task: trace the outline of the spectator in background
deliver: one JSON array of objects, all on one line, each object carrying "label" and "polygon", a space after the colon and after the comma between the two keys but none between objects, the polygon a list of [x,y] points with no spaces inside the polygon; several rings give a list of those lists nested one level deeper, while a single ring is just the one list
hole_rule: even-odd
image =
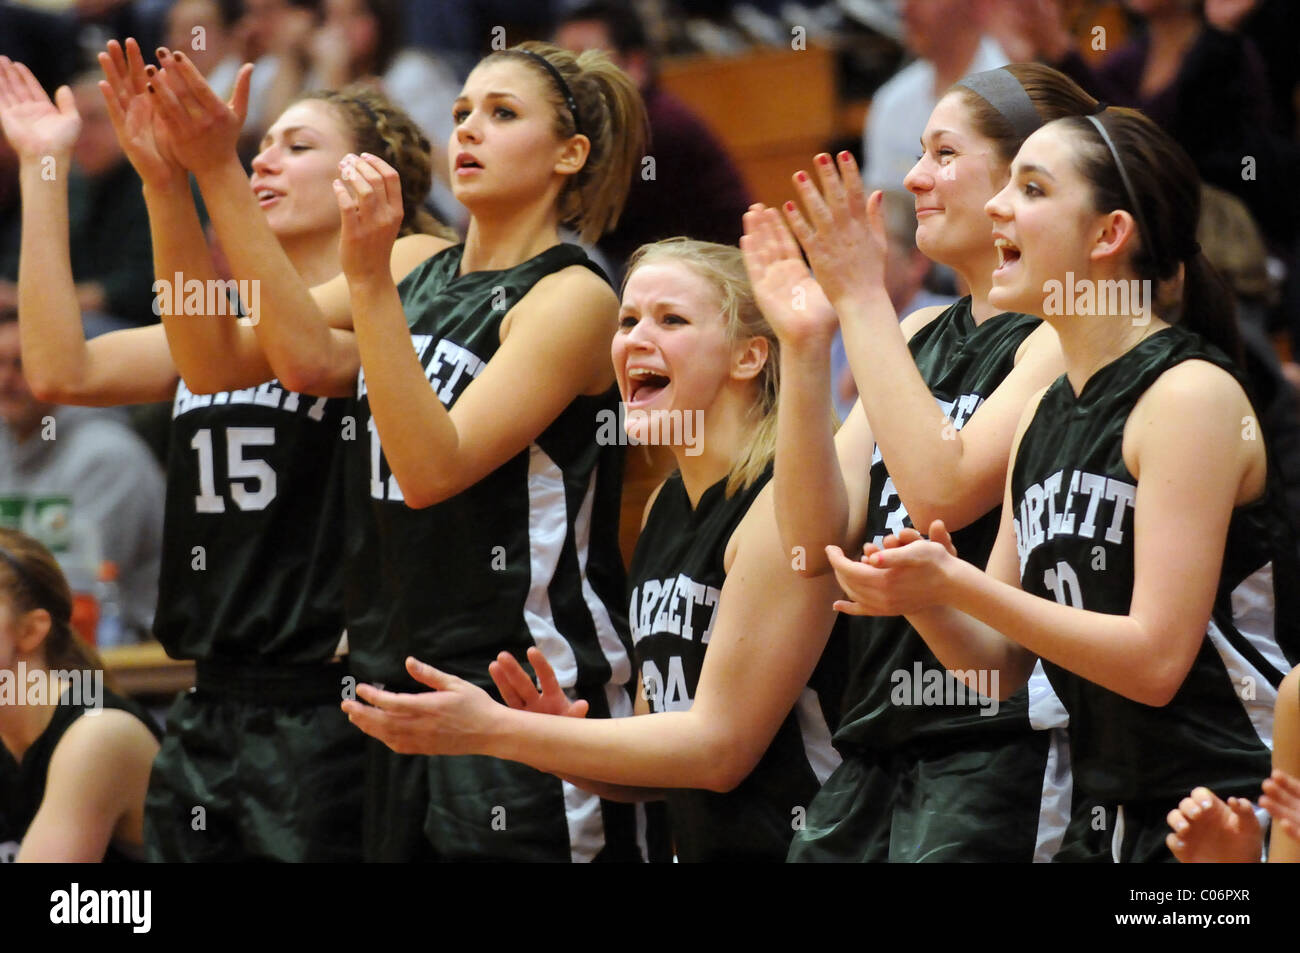
[{"label": "spectator in background", "polygon": [[1280,364],[1268,332],[1267,312],[1277,299],[1278,288],[1268,273],[1267,250],[1259,230],[1244,203],[1222,189],[1202,185],[1202,211],[1196,235],[1205,255],[1229,286],[1235,299],[1246,367],[1252,382],[1261,418],[1260,423],[1272,460],[1279,470],[1289,519],[1297,537],[1300,541],[1300,397],[1293,383],[1300,371],[1294,363]]},{"label": "spectator in background", "polygon": [[[886,291],[897,314],[904,317],[924,307],[950,305],[957,299],[953,296],[937,294],[925,286],[935,264],[917,249],[915,238],[917,224],[914,196],[905,190],[886,190],[883,195],[882,208],[886,232],[885,279]],[[837,330],[832,346],[831,359],[832,401],[841,420],[846,419],[858,395],[857,387],[849,367],[841,333]]]},{"label": "spectator in background", "polygon": [[177,0],[167,12],[163,44],[171,49],[180,50],[190,56],[213,88],[221,97],[230,98],[240,65],[252,61],[255,65],[251,80],[249,106],[246,125],[251,145],[259,140],[266,124],[264,105],[274,76],[276,60],[267,56],[261,47],[259,31],[240,29],[245,7],[242,0]]},{"label": "spectator in background", "polygon": [[[1141,20],[1144,29],[1134,38],[1107,56],[1098,68],[1090,67],[1076,51],[1074,39],[1064,23],[1060,0],[1029,0],[1019,7],[1022,42],[1039,59],[1068,74],[1097,97],[1111,103],[1141,109],[1177,141],[1192,158],[1202,179],[1237,196],[1245,203],[1273,246],[1290,250],[1297,236],[1300,192],[1295,186],[1298,164],[1296,148],[1277,133],[1270,105],[1270,90],[1263,63],[1251,42],[1240,34],[1224,32],[1207,23],[1202,0],[1125,0],[1124,6]],[[1235,21],[1220,18],[1225,26]]]},{"label": "spectator in background", "polygon": [[251,62],[255,67],[250,93],[249,108],[239,146],[240,155],[247,161],[258,151],[262,137],[274,118],[302,92],[303,71],[297,61],[306,42],[319,20],[319,0],[240,0],[242,11],[234,28],[240,63]]},{"label": "spectator in background", "polygon": [[[126,160],[114,134],[95,76],[87,75],[73,82],[72,89],[84,125],[74,148],[74,166],[69,178],[69,214],[73,275],[88,337],[119,328],[155,323],[152,288],[154,279],[149,226],[140,180]],[[0,307],[16,308],[17,254],[0,255]],[[8,243],[0,234],[0,249]],[[5,154],[13,155],[5,145]]]},{"label": "spectator in background", "polygon": [[641,245],[679,235],[722,244],[737,244],[742,231],[742,218],[752,200],[741,176],[720,142],[694,113],[657,83],[657,64],[649,48],[644,26],[628,4],[613,2],[591,2],[574,9],[561,19],[553,37],[556,44],[576,53],[586,49],[603,49],[636,83],[644,99],[650,128],[647,158],[636,169],[626,205],[615,229],[598,241],[597,246],[620,274],[630,255]]},{"label": "spectator in background", "polygon": [[921,135],[940,93],[967,74],[998,68],[1009,61],[999,45],[984,33],[988,0],[903,0],[903,20],[906,45],[918,58],[884,83],[873,97],[864,133],[864,182],[867,189],[900,189],[904,178],[916,162]]},{"label": "spectator in background", "polygon": [[[281,52],[275,94],[263,104],[275,114],[306,90],[337,89],[359,82],[372,84],[412,117],[431,142],[434,188],[432,198],[438,218],[461,226],[466,222],[466,212],[451,194],[447,144],[453,132],[452,105],[460,92],[460,81],[452,70],[427,53],[403,47],[400,6],[396,0],[322,0],[323,17],[307,30],[292,28],[284,32],[290,45]],[[274,97],[285,95],[283,103]]]},{"label": "spectator in background", "polygon": [[[95,565],[64,568],[94,579],[100,559],[116,562],[123,620],[133,642],[149,633],[157,600],[163,507],[163,476],[145,443],[113,411],[55,405],[36,400],[23,376],[17,315],[11,311],[0,314],[0,493],[9,509],[25,508],[52,497],[65,497],[71,501],[71,514],[62,531],[80,535],[75,551],[56,553],[62,559],[87,558]],[[46,543],[53,549],[61,548],[53,537]]]}]

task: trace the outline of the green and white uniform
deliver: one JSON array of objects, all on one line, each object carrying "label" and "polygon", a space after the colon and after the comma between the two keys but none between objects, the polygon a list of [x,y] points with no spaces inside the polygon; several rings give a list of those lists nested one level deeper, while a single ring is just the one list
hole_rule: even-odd
[{"label": "green and white uniform", "polygon": [[[1071,792],[1064,712],[1040,671],[1028,688],[997,704],[990,672],[975,680],[986,694],[971,690],[947,672],[904,617],[852,617],[848,637],[850,659],[843,720],[833,740],[845,759],[812,802],[806,829],[795,836],[790,861],[1049,861],[1058,847],[1069,819]],[[1031,316],[1006,312],[975,325],[968,298],[963,298],[917,332],[908,343],[919,372],[956,430],[962,428],[1014,367],[1015,354],[1039,321]],[[912,524],[877,447],[871,464],[866,539],[877,541]],[[1000,516],[1000,506],[952,534],[958,554],[983,569],[996,537]]]},{"label": "green and white uniform", "polygon": [[[707,489],[693,508],[679,473],[670,476],[660,490],[638,540],[628,577],[631,588],[629,615],[639,675],[651,712],[688,710],[691,706],[717,615],[717,604],[725,580],[724,555],[731,536],[771,475],[771,466],[761,478],[728,499],[725,478]],[[830,743],[840,685],[832,682],[842,670],[841,640],[832,636],[831,646],[756,767],[734,790],[724,794],[691,788],[667,791],[668,819],[678,858],[683,861],[782,861],[815,793],[840,760]]]},{"label": "green and white uniform", "polygon": [[362,737],[338,708],[347,687],[345,664],[333,662],[343,630],[342,452],[347,401],[299,395],[272,381],[253,388],[196,396],[180,381],[174,401],[156,635],[171,657],[196,660],[197,689],[180,697],[169,714],[165,740],[153,770],[146,808],[146,840],[152,860],[202,860],[354,861],[360,857]]},{"label": "green and white uniform", "polygon": [[[588,700],[591,718],[631,714],[630,657],[623,606],[625,581],[617,543],[623,448],[597,445],[596,434],[619,406],[613,389],[598,397],[578,397],[524,450],[454,497],[424,509],[408,508],[383,454],[361,373],[355,407],[357,438],[348,448],[348,625],[353,667],[359,678],[397,690],[428,690],[405,674],[404,661],[409,654],[495,693],[486,667],[504,649],[524,661],[527,647],[541,648],[570,696]],[[577,860],[638,858],[636,808],[602,801],[565,782],[522,765],[492,758],[403,756],[374,741],[369,752],[365,836],[367,859],[439,859]],[[450,409],[497,352],[502,319],[541,278],[578,263],[596,270],[578,246],[560,244],[510,269],[459,274],[463,245],[443,250],[412,271],[399,285],[415,351],[438,398]],[[527,379],[517,381],[519,402],[529,400]]]},{"label": "green and white uniform", "polygon": [[[1278,684],[1300,658],[1300,616],[1295,607],[1295,550],[1281,514],[1277,482],[1271,474],[1264,498],[1233,510],[1212,618],[1189,674],[1171,703],[1159,708],[1134,702],[1048,662],[1043,666],[1070,714],[1070,736],[1075,783],[1091,805],[1075,817],[1062,859],[1173,860],[1165,845],[1166,815],[1194,787],[1205,784],[1221,796],[1255,797],[1270,769],[1273,713]],[[1134,511],[1138,481],[1129,473],[1122,456],[1123,430],[1136,403],[1163,372],[1186,360],[1204,360],[1241,377],[1228,358],[1191,331],[1174,326],[1154,334],[1091,376],[1078,397],[1064,375],[1047,390],[1022,438],[1012,472],[1012,493],[1022,586],[1025,591],[1090,611],[1121,615],[1129,612],[1134,584]]]}]

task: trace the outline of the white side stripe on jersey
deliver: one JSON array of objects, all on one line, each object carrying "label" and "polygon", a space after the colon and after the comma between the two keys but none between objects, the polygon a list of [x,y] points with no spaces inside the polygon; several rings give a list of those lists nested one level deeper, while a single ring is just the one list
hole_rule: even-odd
[{"label": "white side stripe on jersey", "polygon": [[[1241,702],[1261,742],[1271,750],[1273,746],[1273,714],[1277,693],[1268,677],[1254,666],[1230,641],[1212,617],[1207,632],[1226,669],[1233,693]],[[1233,624],[1237,631],[1275,667],[1280,675],[1290,669],[1273,637],[1273,613],[1262,608],[1262,600],[1272,601],[1272,564],[1269,563],[1243,581],[1232,593]]]},{"label": "white side stripe on jersey", "polygon": [[1230,598],[1233,626],[1262,657],[1282,676],[1289,672],[1293,666],[1287,660],[1276,640],[1275,633],[1274,566],[1270,561],[1241,582],[1233,591]]},{"label": "white side stripe on jersey", "polygon": [[[592,471],[584,497],[574,521],[575,544],[582,595],[594,624],[602,654],[611,668],[610,685],[625,686],[632,677],[631,661],[616,630],[608,607],[604,604],[591,586],[587,576],[587,570],[590,558],[591,517],[599,474],[599,465]],[[625,692],[620,689],[617,693],[623,697],[626,711],[611,709],[611,716],[631,714]]]},{"label": "white side stripe on jersey", "polygon": [[525,623],[534,641],[554,670],[560,687],[570,688],[576,683],[577,663],[572,647],[556,628],[549,599],[549,586],[555,575],[567,534],[567,512],[562,471],[535,443],[529,449],[528,498],[528,538],[530,565],[530,583],[524,606]]},{"label": "white side stripe on jersey", "polygon": [[825,718],[817,692],[809,686],[805,686],[793,708],[800,730],[805,756],[819,784],[823,784],[834,770],[839,767],[842,759],[831,743],[831,732]]},{"label": "white side stripe on jersey", "polygon": [[1068,731],[1063,727],[1050,728],[1049,750],[1044,770],[1035,851],[1032,859],[1034,863],[1050,863],[1062,845],[1071,814],[1073,786]]}]

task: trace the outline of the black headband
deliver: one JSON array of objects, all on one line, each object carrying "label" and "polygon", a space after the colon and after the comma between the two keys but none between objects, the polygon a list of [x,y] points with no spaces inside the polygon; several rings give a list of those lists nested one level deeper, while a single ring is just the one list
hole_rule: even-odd
[{"label": "black headband", "polygon": [[543,56],[533,51],[524,49],[517,49],[513,52],[522,53],[536,60],[550,73],[563,97],[573,119],[575,128],[575,134],[583,134],[577,104],[569,85],[555,66]]},{"label": "black headband", "polygon": [[[1142,240],[1146,244],[1154,264],[1159,268],[1160,260],[1154,234],[1148,226],[1135,190],[1125,168],[1115,144],[1098,116],[1094,114],[1086,117],[1097,130],[1111,154],[1129,202],[1142,234]],[[1199,244],[1195,250],[1199,253]]]},{"label": "black headband", "polygon": [[1017,137],[1023,140],[1043,124],[1042,118],[1019,80],[1004,67],[969,75],[958,81],[957,85],[965,87],[980,96],[1009,123]]}]

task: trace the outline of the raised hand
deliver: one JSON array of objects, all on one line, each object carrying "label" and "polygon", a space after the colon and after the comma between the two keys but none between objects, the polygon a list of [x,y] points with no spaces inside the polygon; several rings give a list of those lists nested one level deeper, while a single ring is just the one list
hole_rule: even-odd
[{"label": "raised hand", "polygon": [[829,154],[821,153],[814,162],[821,185],[820,194],[807,173],[801,170],[793,178],[795,188],[806,215],[792,202],[787,202],[783,208],[786,221],[807,257],[813,273],[831,303],[841,312],[845,303],[862,301],[872,290],[884,288],[886,243],[882,210],[883,193],[877,192],[867,199],[857,166],[850,153],[840,152],[837,167]]},{"label": "raised hand", "polygon": [[585,717],[590,705],[584,700],[571,701],[560,686],[553,670],[540,649],[531,646],[526,655],[536,671],[540,688],[534,684],[516,658],[508,652],[503,652],[489,666],[489,673],[507,705],[513,708],[538,713],[578,717]]},{"label": "raised hand", "polygon": [[69,153],[80,134],[81,122],[70,88],[62,85],[56,92],[55,103],[51,100],[25,65],[0,56],[0,122],[5,136],[21,159],[26,162],[41,161],[45,156]]},{"label": "raised hand", "polygon": [[901,615],[931,607],[942,602],[942,590],[947,580],[946,569],[957,554],[943,520],[934,520],[930,528],[930,539],[925,539],[916,529],[908,528],[884,538],[881,545],[866,543],[860,561],[850,560],[838,546],[827,546],[826,552],[838,582],[848,598],[834,602],[834,609],[847,614],[881,616]]},{"label": "raised hand", "polygon": [[836,313],[804,261],[798,246],[776,210],[754,204],[743,216],[744,233],[740,240],[740,246],[757,304],[783,344],[828,343],[838,324]]},{"label": "raised hand", "polygon": [[147,86],[157,72],[155,66],[146,66],[135,39],[127,38],[124,49],[116,40],[109,41],[106,51],[98,55],[98,60],[105,77],[99,84],[116,135],[128,159],[146,186],[180,182],[188,179],[185,169],[175,157],[166,129],[154,106],[154,97],[148,91]]},{"label": "raised hand", "polygon": [[340,163],[340,176],[333,184],[342,217],[342,228],[340,240],[340,265],[349,279],[390,276],[390,259],[393,245],[400,230],[404,212],[400,179],[397,172],[383,160],[364,152],[361,156],[348,155]]},{"label": "raised hand", "polygon": [[192,62],[183,53],[170,51],[160,47],[157,52],[161,68],[145,85],[165,126],[173,155],[186,168],[199,175],[228,161],[236,155],[236,145],[247,114],[252,65],[244,64],[238,73],[230,101],[224,103],[207,83]]},{"label": "raised hand", "polygon": [[1300,780],[1293,776],[1279,769],[1274,769],[1272,775],[1262,783],[1263,793],[1260,799],[1260,805],[1272,816],[1274,824],[1278,825],[1289,837],[1300,843]]},{"label": "raised hand", "polygon": [[422,693],[394,693],[365,684],[356,687],[360,700],[346,700],[341,706],[351,722],[399,754],[462,754],[481,753],[482,740],[498,713],[507,711],[479,687],[409,657],[405,666],[412,677],[436,690]]},{"label": "raised hand", "polygon": [[1230,797],[1226,803],[1206,787],[1198,787],[1166,816],[1172,831],[1166,838],[1166,844],[1179,861],[1185,863],[1217,862],[1241,863],[1260,862],[1262,850],[1262,831],[1250,802],[1242,798]]}]

